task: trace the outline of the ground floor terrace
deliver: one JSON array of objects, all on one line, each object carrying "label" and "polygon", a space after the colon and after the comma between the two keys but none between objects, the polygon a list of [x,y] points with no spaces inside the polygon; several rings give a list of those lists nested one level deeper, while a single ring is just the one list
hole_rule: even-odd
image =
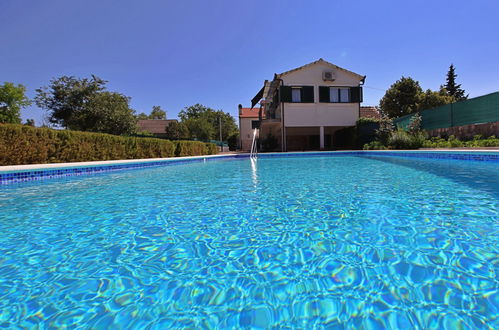
[{"label": "ground floor terrace", "polygon": [[325,150],[334,150],[342,147],[348,142],[338,133],[348,126],[318,126],[296,127],[291,126],[282,128],[279,124],[263,124],[259,136],[261,149],[265,151],[302,151]]}]

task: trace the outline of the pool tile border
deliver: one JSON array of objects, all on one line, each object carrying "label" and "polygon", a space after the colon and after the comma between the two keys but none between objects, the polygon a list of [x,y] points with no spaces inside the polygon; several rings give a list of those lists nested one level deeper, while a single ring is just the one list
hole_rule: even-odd
[{"label": "pool tile border", "polygon": [[[104,162],[104,164],[97,162],[86,165],[82,165],[62,164],[63,167],[50,167],[50,165],[39,165],[40,167],[21,170],[2,171],[0,167],[0,185],[15,183],[73,176],[77,176],[116,171],[145,168],[178,165],[190,163],[235,159],[248,158],[250,154],[231,154],[229,155],[215,155],[217,156],[170,158],[161,160],[127,161]],[[499,162],[499,152],[443,151],[336,151],[334,152],[264,153],[259,155],[260,158],[287,157],[333,156],[359,156],[364,157],[377,156],[400,157],[423,158],[455,160],[477,161],[488,162]]]}]

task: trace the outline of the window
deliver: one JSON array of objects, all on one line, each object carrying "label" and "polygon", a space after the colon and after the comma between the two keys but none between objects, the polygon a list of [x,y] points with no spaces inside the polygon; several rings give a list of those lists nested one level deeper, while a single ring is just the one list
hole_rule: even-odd
[{"label": "window", "polygon": [[340,101],[338,102],[346,103],[350,102],[349,92],[349,88],[340,88]]},{"label": "window", "polygon": [[251,128],[253,129],[258,128],[259,130],[260,126],[260,121],[258,120],[252,120],[251,123]]},{"label": "window", "polygon": [[362,89],[360,86],[354,87],[339,87],[319,86],[319,102],[326,103],[358,103],[362,102]]},{"label": "window", "polygon": [[330,88],[330,102],[337,103],[339,102],[339,89],[337,88]]},{"label": "window", "polygon": [[329,102],[336,103],[346,103],[350,102],[350,97],[349,88],[330,88],[329,92],[330,96],[330,98]]},{"label": "window", "polygon": [[280,89],[280,99],[279,97],[280,102],[304,103],[314,103],[314,86],[281,86]]},{"label": "window", "polygon": [[301,88],[292,88],[292,102],[301,102]]}]

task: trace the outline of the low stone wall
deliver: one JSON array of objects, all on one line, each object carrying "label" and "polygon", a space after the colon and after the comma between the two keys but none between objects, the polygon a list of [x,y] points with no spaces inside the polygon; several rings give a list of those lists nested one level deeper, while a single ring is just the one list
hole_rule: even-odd
[{"label": "low stone wall", "polygon": [[443,137],[453,135],[458,138],[471,138],[475,135],[481,135],[487,137],[494,135],[499,138],[499,122],[491,122],[493,123],[476,124],[446,128],[441,128],[428,131],[429,136],[439,136]]}]

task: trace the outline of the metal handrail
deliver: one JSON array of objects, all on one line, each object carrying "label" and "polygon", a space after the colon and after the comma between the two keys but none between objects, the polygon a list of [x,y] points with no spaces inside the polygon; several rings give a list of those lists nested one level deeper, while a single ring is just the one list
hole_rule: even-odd
[{"label": "metal handrail", "polygon": [[256,135],[257,137],[258,128],[254,128],[253,133],[252,146],[251,144],[250,157],[252,159],[256,159],[257,157],[258,152],[257,150]]}]

